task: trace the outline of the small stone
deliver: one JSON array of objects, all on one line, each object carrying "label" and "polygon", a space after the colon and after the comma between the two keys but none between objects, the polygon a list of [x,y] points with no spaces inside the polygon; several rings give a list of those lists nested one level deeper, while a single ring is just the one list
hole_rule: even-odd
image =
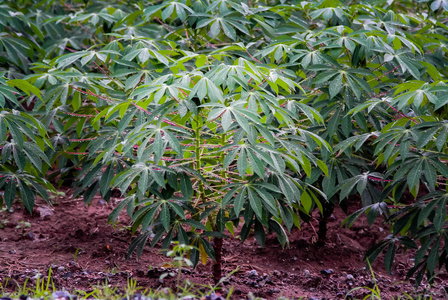
[{"label": "small stone", "polygon": [[310,292],[314,292],[315,290],[315,288],[310,288],[310,290],[309,288]]},{"label": "small stone", "polygon": [[9,251],[10,254],[16,254],[16,251],[14,250]]},{"label": "small stone", "polygon": [[70,300],[72,296],[68,292],[64,291],[57,291],[53,293],[52,292],[52,296],[53,300]]},{"label": "small stone", "polygon": [[309,278],[311,275],[310,271],[306,269],[304,271],[304,276],[307,278]]},{"label": "small stone", "polygon": [[268,293],[274,294],[272,293],[280,293],[280,289],[276,288],[272,289],[270,289],[269,288]]},{"label": "small stone", "polygon": [[385,230],[381,227],[380,227],[377,229],[381,232],[383,232]]},{"label": "small stone", "polygon": [[66,273],[61,275],[62,278],[70,278],[74,276],[74,274],[70,272],[68,272]]},{"label": "small stone", "polygon": [[249,286],[256,288],[260,287],[259,286],[255,281],[251,281],[250,283],[249,281]]},{"label": "small stone", "polygon": [[52,209],[50,208],[52,207],[45,206],[41,206],[43,207],[38,207],[37,209],[39,212],[40,218],[44,220],[45,219],[47,220],[51,218],[48,218],[54,214]]},{"label": "small stone", "polygon": [[375,284],[374,282],[369,280],[369,281],[366,282],[366,286],[370,288],[372,288],[376,285]]},{"label": "small stone", "polygon": [[252,270],[248,272],[248,275],[251,276],[258,276],[258,272],[256,270]]},{"label": "small stone", "polygon": [[322,300],[320,298],[314,297],[310,297],[309,300]]},{"label": "small stone", "polygon": [[297,261],[298,259],[295,255],[292,259],[293,261]]},{"label": "small stone", "polygon": [[[205,299],[208,300],[222,300],[222,297],[218,294],[212,292],[212,293],[206,296]],[[189,297],[192,299],[195,299],[191,297]]]},{"label": "small stone", "polygon": [[63,266],[61,266],[56,269],[60,272],[61,272],[65,270],[65,267]]},{"label": "small stone", "polygon": [[321,273],[321,274],[325,275],[329,275],[333,273],[334,273],[333,269],[324,269],[320,271]]},{"label": "small stone", "polygon": [[353,281],[354,280],[354,276],[350,274],[349,273],[346,277],[347,280],[349,281]]}]

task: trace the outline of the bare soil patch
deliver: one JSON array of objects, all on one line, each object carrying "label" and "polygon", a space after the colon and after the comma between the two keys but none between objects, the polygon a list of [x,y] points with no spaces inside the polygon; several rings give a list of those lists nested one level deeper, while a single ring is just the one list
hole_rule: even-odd
[{"label": "bare soil patch", "polygon": [[[90,291],[94,285],[107,283],[123,289],[129,278],[136,279],[139,285],[146,288],[173,287],[175,280],[171,277],[160,282],[159,275],[169,271],[170,259],[162,255],[160,245],[150,250],[148,246],[139,262],[134,257],[126,261],[125,256],[132,237],[128,228],[129,218],[123,213],[114,225],[107,224],[107,218],[117,200],[112,200],[109,204],[98,198],[87,208],[80,199],[72,199],[70,190],[65,190],[66,195],[56,198],[52,207],[43,201],[38,201],[32,216],[17,205],[12,213],[2,211],[0,215],[0,281],[4,283],[10,277],[8,289],[14,289],[14,281],[22,285],[27,278],[30,285],[35,282],[36,274],[47,275],[50,267],[52,271],[52,279],[58,289]],[[266,248],[260,248],[252,236],[242,244],[237,238],[224,240],[224,269],[226,273],[240,269],[224,283],[222,294],[234,286],[233,298],[246,298],[249,292],[262,298],[272,299],[284,296],[291,298],[307,297],[311,299],[341,299],[354,287],[373,287],[373,279],[363,260],[364,252],[380,238],[388,235],[388,228],[378,221],[371,227],[362,217],[351,229],[339,227],[346,215],[337,207],[328,225],[328,243],[320,248],[315,244],[318,223],[315,219],[310,224],[302,223],[302,230],[292,230],[289,247],[283,250],[274,235],[268,237]],[[411,252],[397,257],[391,276],[385,272],[381,257],[373,266],[376,278],[385,300],[405,292],[432,295],[434,299],[444,299],[448,276],[443,271],[432,287],[424,283],[417,291],[412,285],[412,281],[405,281],[406,271],[413,265]],[[201,264],[194,270],[185,270],[181,277],[197,284],[212,285],[210,261],[206,266]],[[351,293],[356,298],[365,294],[365,290]]]}]

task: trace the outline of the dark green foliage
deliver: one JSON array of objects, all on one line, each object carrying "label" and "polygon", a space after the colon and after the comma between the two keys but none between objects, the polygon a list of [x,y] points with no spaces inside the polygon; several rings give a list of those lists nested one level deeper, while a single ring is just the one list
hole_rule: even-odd
[{"label": "dark green foliage", "polygon": [[99,193],[107,202],[117,191],[125,196],[108,219],[114,221],[122,209],[132,217],[133,232],[139,234],[129,248],[140,256],[148,239],[153,247],[159,240],[166,249],[175,240],[195,246],[189,257],[194,264],[215,256],[211,241],[234,235],[234,227],[243,222],[240,238],[244,241],[251,231],[262,246],[268,233],[274,232],[284,247],[288,242],[288,232],[317,208],[325,218],[337,203],[357,194],[364,208],[348,217],[345,223],[350,226],[365,212],[370,225],[381,215],[391,224],[391,235],[366,254],[372,261],[385,250],[385,267],[390,272],[396,254],[407,248],[418,248],[414,268],[408,272],[420,282],[426,272],[431,280],[437,266],[448,265],[445,243],[448,161],[447,27],[444,23],[448,7],[444,1],[350,1],[277,2],[181,0],[152,3],[145,1],[76,1],[6,2],[0,6],[0,131],[2,154],[0,189],[5,192],[2,199],[9,208],[17,195],[31,213],[36,194],[48,200],[47,191],[54,189],[48,180],[60,175],[58,185],[74,183],[87,204]]}]

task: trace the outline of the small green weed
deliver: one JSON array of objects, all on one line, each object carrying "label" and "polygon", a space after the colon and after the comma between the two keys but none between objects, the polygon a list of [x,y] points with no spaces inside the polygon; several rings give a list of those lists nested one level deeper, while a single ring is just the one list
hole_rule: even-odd
[{"label": "small green weed", "polygon": [[15,228],[17,229],[21,229],[21,231],[20,235],[25,236],[27,233],[27,229],[31,228],[31,223],[24,221],[19,221]]}]

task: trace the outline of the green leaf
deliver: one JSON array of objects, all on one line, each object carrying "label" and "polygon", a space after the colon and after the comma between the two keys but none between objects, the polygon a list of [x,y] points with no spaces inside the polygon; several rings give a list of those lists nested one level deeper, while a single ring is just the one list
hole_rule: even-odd
[{"label": "green leaf", "polygon": [[235,215],[238,217],[245,203],[245,200],[246,188],[243,188],[237,195],[235,198],[234,203],[234,207]]},{"label": "green leaf", "polygon": [[446,218],[447,214],[446,209],[446,200],[439,200],[437,204],[437,208],[436,209],[433,223],[436,230],[439,231],[442,229],[446,222]]},{"label": "green leaf", "polygon": [[301,196],[300,201],[302,205],[307,213],[311,212],[311,208],[313,203],[313,201],[311,197],[307,192],[303,192]]},{"label": "green leaf", "polygon": [[241,150],[238,157],[237,164],[237,168],[240,176],[243,177],[246,175],[247,166],[246,151],[245,149],[241,149]]},{"label": "green leaf", "polygon": [[343,74],[340,74],[334,78],[331,82],[329,86],[330,99],[331,98],[333,98],[339,93],[343,86],[342,80],[343,78]]},{"label": "green leaf", "polygon": [[192,197],[193,193],[193,187],[190,178],[184,173],[183,172],[180,176],[180,187],[182,194],[185,199],[189,199]]},{"label": "green leaf", "polygon": [[26,81],[21,79],[12,79],[7,81],[8,86],[15,87],[21,90],[27,94],[29,96],[30,96],[32,92],[35,95],[41,100],[42,100],[42,94],[40,90]]},{"label": "green leaf", "polygon": [[248,154],[248,156],[251,167],[252,167],[256,174],[262,178],[264,178],[265,171],[264,170],[264,166],[262,162],[251,149],[247,152]]},{"label": "green leaf", "polygon": [[168,201],[170,202],[167,202],[178,216],[182,218],[186,218],[185,217],[184,211],[181,206],[176,203],[172,201]]},{"label": "green leaf", "polygon": [[440,242],[441,238],[437,238],[430,251],[427,259],[427,263],[428,273],[433,276],[436,265],[436,264],[439,258],[439,250]]},{"label": "green leaf", "polygon": [[33,210],[34,204],[34,194],[32,191],[24,181],[20,180],[19,179],[18,185],[21,198],[26,208],[31,215]]},{"label": "green leaf", "polygon": [[384,263],[386,270],[390,275],[392,267],[394,261],[395,253],[395,244],[393,243],[391,243],[385,255],[384,259]]},{"label": "green leaf", "polygon": [[16,186],[15,179],[11,178],[10,178],[6,185],[4,192],[4,196],[5,202],[8,208],[8,209],[12,207],[13,202],[16,195]]},{"label": "green leaf", "polygon": [[166,231],[168,231],[170,226],[170,216],[169,209],[167,203],[165,203],[161,205],[160,216],[160,220],[162,224]]}]

